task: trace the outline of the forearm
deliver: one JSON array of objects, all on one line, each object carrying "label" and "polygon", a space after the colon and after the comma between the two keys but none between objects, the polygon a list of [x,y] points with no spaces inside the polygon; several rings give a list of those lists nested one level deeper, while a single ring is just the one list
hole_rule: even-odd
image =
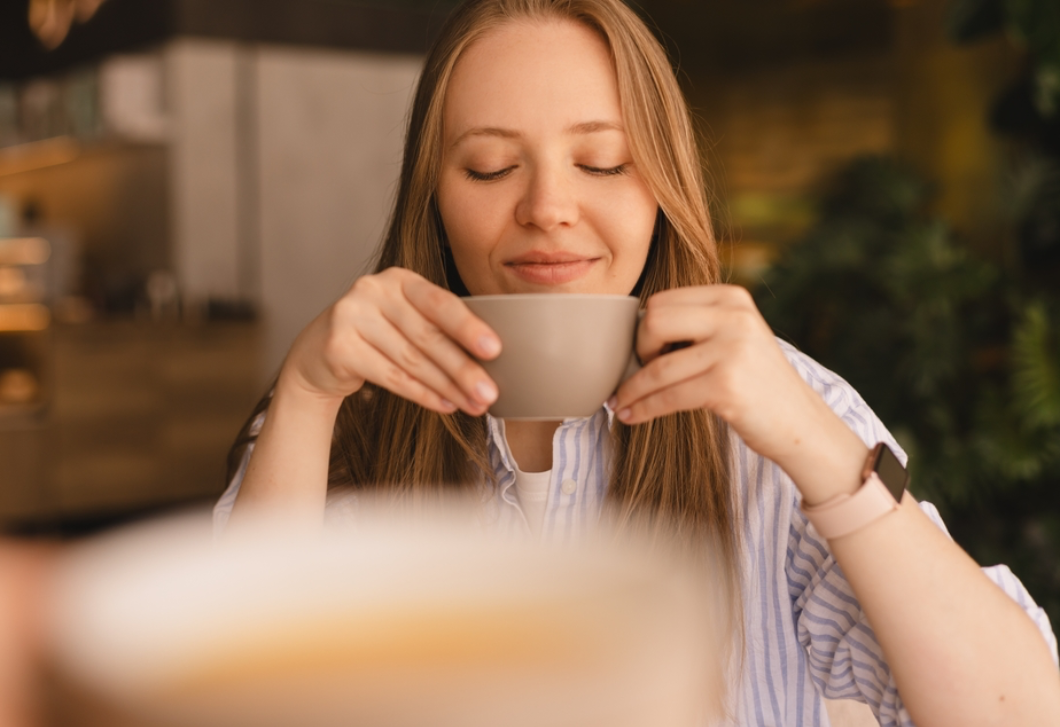
[{"label": "forearm", "polygon": [[[966,554],[929,520],[908,495],[900,509],[849,535],[831,540],[829,544],[877,637],[905,705],[918,726],[999,724],[1060,725],[1060,680],[1043,637],[1021,608],[988,578]],[[794,479],[811,505],[860,486],[860,468],[869,449],[833,414],[812,430],[825,435],[794,450],[798,455],[781,464]]]},{"label": "forearm", "polygon": [[[829,542],[832,550],[876,635],[905,704],[918,726],[994,724],[1060,726],[1060,681],[1044,640],[1031,620],[964,553],[924,516],[911,501],[858,531]],[[861,485],[861,471],[870,449],[825,402],[855,397],[817,365],[778,343],[745,290],[726,285],[674,289],[653,295],[638,328],[638,355],[648,364],[619,387],[614,405],[619,420],[631,425],[693,407],[707,408],[725,420],[749,448],[776,463],[793,479],[808,506],[821,504],[840,494],[853,494]],[[662,355],[667,343],[690,341],[690,346]],[[808,381],[839,396],[824,397]]]},{"label": "forearm", "polygon": [[319,524],[322,518],[326,497],[331,443],[334,425],[342,399],[323,396],[309,392],[281,373],[236,499],[229,526],[237,525],[250,514],[282,519],[293,524]]},{"label": "forearm", "polygon": [[976,563],[931,522],[909,496],[900,509],[860,531],[829,543],[875,632],[904,703],[919,727],[946,725],[1060,725],[1060,678],[1041,633],[1019,606],[984,575]]}]

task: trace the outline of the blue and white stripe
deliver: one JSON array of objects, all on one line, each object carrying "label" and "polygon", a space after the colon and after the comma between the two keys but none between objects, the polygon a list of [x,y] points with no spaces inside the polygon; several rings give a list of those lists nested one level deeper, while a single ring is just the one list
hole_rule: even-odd
[{"label": "blue and white stripe", "polygon": [[[742,530],[741,576],[746,647],[734,702],[734,725],[813,727],[829,725],[823,698],[854,699],[869,704],[883,727],[912,725],[874,634],[847,581],[827,546],[799,510],[799,492],[789,477],[772,462],[754,453],[733,435],[733,462]],[[552,478],[541,538],[562,543],[575,537],[599,519],[609,478],[612,413],[605,408],[592,417],[565,420],[554,436]],[[884,440],[905,461],[905,453],[849,383],[785,343],[781,343],[789,360],[802,377],[868,445]],[[515,493],[515,469],[500,420],[489,418],[490,459],[498,484],[492,508],[500,532],[530,533]],[[1006,566],[984,568],[986,575],[1021,606],[1038,626],[1057,660],[1057,645],[1048,618]],[[216,527],[225,526],[250,452],[244,464],[215,509]],[[946,530],[934,506],[920,502],[921,509],[941,528]],[[329,499],[335,509],[349,509],[348,498]],[[564,493],[563,482],[574,481],[573,491]]]}]

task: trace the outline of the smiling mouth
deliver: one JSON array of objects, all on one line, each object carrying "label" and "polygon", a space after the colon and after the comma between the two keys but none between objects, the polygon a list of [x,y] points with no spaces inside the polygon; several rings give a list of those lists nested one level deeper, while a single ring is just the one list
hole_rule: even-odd
[{"label": "smiling mouth", "polygon": [[507,262],[504,265],[520,278],[527,282],[545,285],[556,285],[570,282],[586,275],[599,259],[565,255],[530,254]]}]

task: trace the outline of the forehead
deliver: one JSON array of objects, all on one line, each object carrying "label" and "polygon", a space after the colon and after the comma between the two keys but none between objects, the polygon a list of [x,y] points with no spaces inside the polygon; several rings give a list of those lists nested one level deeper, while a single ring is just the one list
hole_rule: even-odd
[{"label": "forehead", "polygon": [[595,31],[579,23],[562,20],[547,21],[511,21],[491,30],[471,44],[458,60],[449,84],[444,106],[446,137],[452,139],[469,129],[479,126],[505,128],[524,133],[569,127],[586,121],[622,123],[615,68],[605,42]]}]

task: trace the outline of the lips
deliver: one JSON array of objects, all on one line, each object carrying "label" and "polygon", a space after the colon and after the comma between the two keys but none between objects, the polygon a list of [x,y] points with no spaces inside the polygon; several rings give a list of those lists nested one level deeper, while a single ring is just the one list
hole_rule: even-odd
[{"label": "lips", "polygon": [[556,285],[571,282],[587,274],[600,259],[567,252],[554,252],[532,251],[505,262],[504,265],[517,276],[527,282],[544,285]]}]

